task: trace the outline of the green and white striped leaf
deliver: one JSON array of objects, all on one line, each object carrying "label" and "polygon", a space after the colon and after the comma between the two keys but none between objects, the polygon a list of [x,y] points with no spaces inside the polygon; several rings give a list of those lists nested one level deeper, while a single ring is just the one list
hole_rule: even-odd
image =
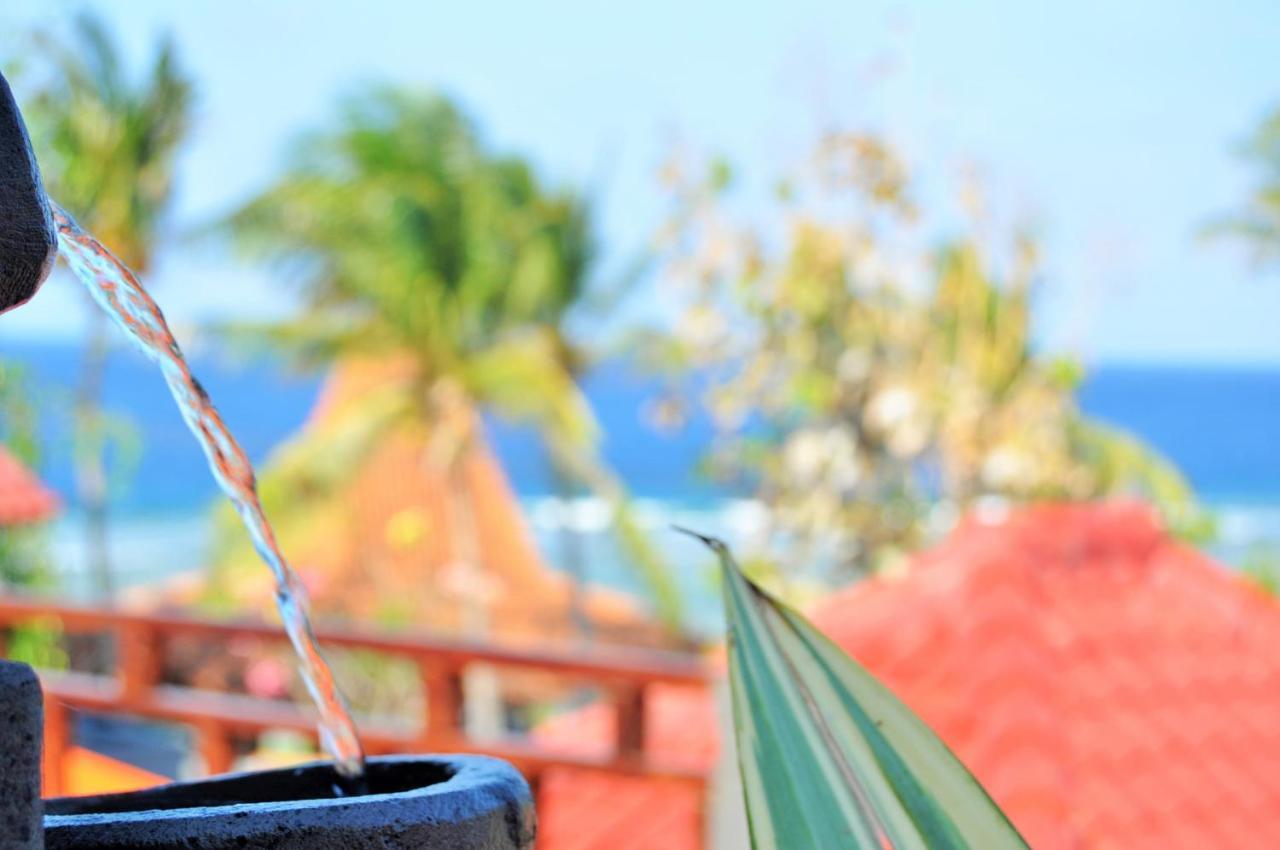
[{"label": "green and white striped leaf", "polygon": [[702,537],[720,557],[729,632],[728,651],[738,753],[754,850],[833,850],[837,848],[873,848],[877,850],[1026,850],[1026,843],[972,775],[925,724],[863,668],[795,611],[775,600],[744,576],[723,542]]}]

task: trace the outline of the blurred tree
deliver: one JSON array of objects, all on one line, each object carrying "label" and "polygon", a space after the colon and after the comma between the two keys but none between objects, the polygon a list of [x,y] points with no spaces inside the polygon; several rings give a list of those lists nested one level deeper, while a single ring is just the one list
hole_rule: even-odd
[{"label": "blurred tree", "polygon": [[[478,413],[484,411],[536,426],[561,474],[607,497],[663,620],[674,628],[681,618],[678,596],[662,562],[635,529],[622,486],[599,460],[599,428],[575,378],[587,356],[564,332],[566,316],[584,301],[593,254],[588,208],[575,194],[545,190],[525,161],[488,152],[468,119],[447,99],[385,88],[347,101],[337,126],[302,140],[286,175],[230,217],[226,227],[246,254],[276,260],[301,286],[304,306],[297,318],[272,325],[234,329],[315,364],[369,357],[410,363],[410,367],[362,406],[359,422],[311,432],[309,445],[300,445],[264,471],[264,498],[273,498],[272,516],[305,520],[316,497],[333,491],[381,437],[406,420],[429,425],[429,460],[445,471],[451,483],[452,536],[466,571],[478,570],[474,523],[462,475],[468,459],[485,441]],[[325,484],[316,487],[317,465],[295,460],[324,458]]]},{"label": "blurred tree", "polygon": [[907,169],[884,141],[869,135],[831,135],[807,164],[781,187],[763,226],[738,222],[724,197],[732,175],[722,163],[691,172],[675,161],[665,175],[676,196],[675,213],[660,239],[675,300],[685,306],[672,334],[650,339],[643,349],[683,373],[693,368],[712,377],[702,400],[725,434],[709,466],[720,474],[740,476],[757,488],[770,520],[754,567],[767,573],[779,564],[815,565],[808,575],[788,568],[786,580],[823,586],[891,563],[974,506],[1037,499],[1084,499],[1121,494],[1151,498],[1181,518],[1192,498],[1180,474],[1132,438],[1084,418],[1073,399],[1080,371],[1069,362],[1037,355],[1032,348],[1033,243],[1020,237],[1001,255],[1003,274],[975,237],[957,238],[934,250],[920,237]]},{"label": "blurred tree", "polygon": [[1251,248],[1255,261],[1262,265],[1280,262],[1280,108],[1276,108],[1261,124],[1243,148],[1244,158],[1260,172],[1257,185],[1238,211],[1210,225],[1210,235],[1228,236],[1240,239]]},{"label": "blurred tree", "polygon": [[[20,367],[0,362],[0,444],[24,466],[33,467],[38,459],[38,443],[36,425],[36,412],[31,402],[30,381]],[[49,577],[48,565],[42,551],[37,529],[9,528],[0,532],[0,586],[13,586],[25,588],[47,585]]]},{"label": "blurred tree", "polygon": [[[31,380],[22,368],[0,362],[0,445],[26,466],[34,469],[39,459],[39,445],[36,409],[32,403],[33,395]],[[17,588],[25,592],[49,590],[56,581],[47,552],[43,529],[38,526],[0,528],[0,589]],[[67,658],[59,643],[61,630],[56,622],[43,623],[37,622],[10,629],[6,637],[6,657],[45,668],[65,667]]]},{"label": "blurred tree", "polygon": [[[87,14],[76,18],[69,34],[40,33],[28,72],[40,75],[26,108],[49,194],[141,275],[150,269],[170,205],[175,159],[192,123],[193,84],[179,63],[173,42],[163,38],[139,81],[129,80],[119,49],[100,19]],[[78,497],[85,511],[88,554],[100,596],[110,597],[114,585],[107,543],[109,484],[107,445],[121,427],[101,410],[102,382],[109,351],[107,319],[85,296],[89,309],[89,329],[74,406]]]},{"label": "blurred tree", "polygon": [[1239,564],[1241,573],[1265,593],[1273,597],[1280,597],[1280,552],[1271,544],[1259,543],[1252,546]]}]

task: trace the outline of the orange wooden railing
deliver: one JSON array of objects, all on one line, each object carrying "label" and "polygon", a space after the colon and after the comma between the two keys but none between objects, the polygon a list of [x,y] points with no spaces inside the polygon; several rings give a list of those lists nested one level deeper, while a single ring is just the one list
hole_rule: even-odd
[{"label": "orange wooden railing", "polygon": [[[392,636],[365,631],[328,628],[317,630],[322,645],[371,651],[415,662],[427,700],[427,718],[410,729],[362,723],[362,737],[370,754],[397,752],[480,752],[508,759],[526,774],[536,793],[541,775],[550,768],[567,767],[629,775],[658,777],[692,784],[706,800],[707,775],[657,760],[646,752],[646,695],[651,685],[664,683],[707,687],[709,667],[696,655],[655,651],[608,650],[518,649],[486,643],[444,638]],[[65,787],[58,770],[72,733],[69,710],[117,713],[185,724],[193,729],[207,769],[213,774],[231,769],[234,737],[284,727],[314,736],[314,717],[289,702],[163,683],[159,674],[166,643],[180,637],[211,641],[250,638],[269,643],[287,643],[287,636],[275,626],[253,621],[222,621],[164,614],[143,614],[103,608],[73,606],[0,596],[0,641],[6,628],[24,623],[54,621],[66,634],[101,634],[115,639],[114,669],[105,674],[41,670],[46,696],[45,793],[52,796]],[[463,677],[470,665],[485,664],[499,671],[535,671],[569,683],[591,686],[607,694],[616,714],[616,738],[611,754],[595,758],[558,751],[524,738],[478,741],[469,737],[461,721],[464,706]]]}]

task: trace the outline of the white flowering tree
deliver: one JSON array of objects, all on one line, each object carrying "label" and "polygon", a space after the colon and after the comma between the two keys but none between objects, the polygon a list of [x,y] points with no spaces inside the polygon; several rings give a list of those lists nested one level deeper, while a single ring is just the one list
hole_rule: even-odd
[{"label": "white flowering tree", "polygon": [[[673,332],[649,347],[669,367],[698,369],[712,379],[700,398],[724,433],[709,466],[720,475],[739,475],[766,505],[767,526],[754,568],[785,563],[816,565],[807,576],[786,571],[793,592],[805,578],[823,585],[892,563],[972,507],[1038,499],[1086,499],[1122,494],[1151,499],[1181,524],[1191,512],[1191,496],[1180,474],[1133,439],[1081,416],[1073,394],[1081,371],[1068,361],[1037,355],[1031,343],[1031,297],[1036,268],[1034,245],[1024,237],[995,252],[971,236],[932,246],[923,235],[905,167],[882,140],[867,135],[833,135],[822,142],[815,155],[782,186],[766,210],[745,223],[726,200],[727,170],[721,165],[692,172],[675,164],[666,171],[677,210],[661,237],[666,284],[673,287],[684,311]],[[976,211],[965,230],[981,232]]]}]

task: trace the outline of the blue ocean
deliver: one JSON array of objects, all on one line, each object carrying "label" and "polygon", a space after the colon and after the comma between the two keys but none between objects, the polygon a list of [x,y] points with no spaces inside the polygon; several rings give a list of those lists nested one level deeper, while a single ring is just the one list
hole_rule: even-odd
[{"label": "blue ocean", "polygon": [[[1088,413],[1141,436],[1177,463],[1218,518],[1220,539],[1214,551],[1229,561],[1242,561],[1257,547],[1280,546],[1280,410],[1280,370],[1265,369],[1111,365],[1095,369],[1081,390],[1081,404]],[[207,514],[218,495],[197,446],[181,420],[158,373],[131,350],[112,353],[104,385],[106,408],[128,425],[117,466],[124,470],[114,483],[112,553],[124,583],[138,583],[200,567],[209,543]],[[676,520],[728,535],[751,524],[756,510],[752,502],[725,491],[697,471],[714,434],[710,422],[694,416],[678,433],[657,432],[645,412],[662,389],[658,380],[618,360],[601,365],[586,377],[585,387],[606,432],[605,456],[638,499],[640,517],[658,529]],[[271,359],[237,359],[224,353],[196,352],[192,362],[199,377],[255,462],[261,462],[305,420],[322,382],[317,374],[298,373]],[[51,531],[55,557],[71,591],[80,585],[84,560],[75,506],[69,412],[81,354],[74,345],[0,343],[0,358],[25,364],[41,410],[41,432],[45,438],[40,475],[62,494],[68,510]],[[566,511],[536,437],[529,430],[490,421],[489,433],[549,562],[554,564],[565,526],[585,538],[592,579],[626,589],[633,581],[602,536],[608,513],[584,497]],[[701,596],[701,580],[691,572],[684,577]],[[691,552],[673,542],[674,552]]]}]

